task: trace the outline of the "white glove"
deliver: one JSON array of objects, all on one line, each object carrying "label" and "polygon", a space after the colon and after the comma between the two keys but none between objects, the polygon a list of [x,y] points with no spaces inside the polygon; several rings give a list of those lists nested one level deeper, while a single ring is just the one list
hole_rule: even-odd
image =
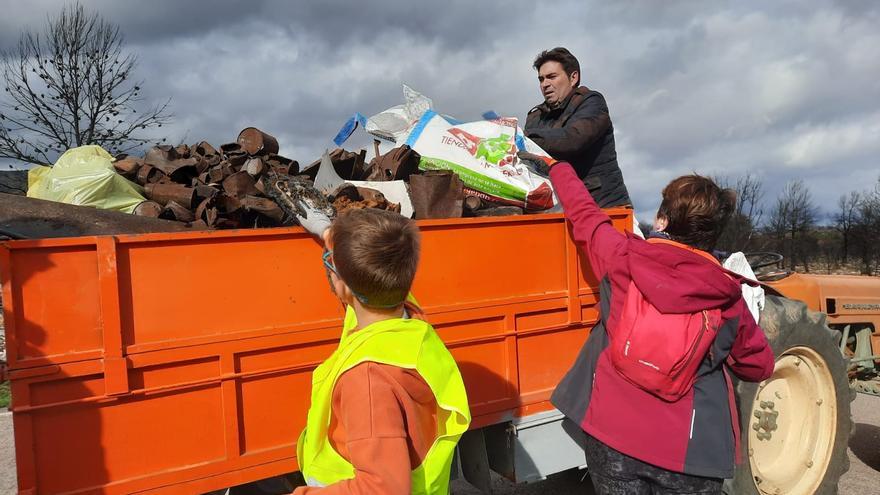
[{"label": "white glove", "polygon": [[304,215],[298,214],[294,216],[303,228],[320,239],[323,239],[324,232],[331,226],[331,220],[325,213],[303,201],[299,201],[297,205]]}]

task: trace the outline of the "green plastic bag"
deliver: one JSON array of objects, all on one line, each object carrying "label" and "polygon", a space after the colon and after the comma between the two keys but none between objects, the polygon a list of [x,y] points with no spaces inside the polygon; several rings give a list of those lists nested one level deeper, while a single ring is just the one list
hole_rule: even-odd
[{"label": "green plastic bag", "polygon": [[106,150],[96,145],[88,145],[67,150],[56,162],[54,167],[39,167],[29,173],[28,197],[53,201],[132,213],[136,206],[145,200],[142,187],[117,174],[112,164],[113,158]]}]

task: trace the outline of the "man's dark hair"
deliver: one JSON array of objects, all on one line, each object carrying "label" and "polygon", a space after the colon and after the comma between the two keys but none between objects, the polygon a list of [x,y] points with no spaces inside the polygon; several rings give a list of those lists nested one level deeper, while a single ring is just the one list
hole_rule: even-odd
[{"label": "man's dark hair", "polygon": [[563,47],[557,47],[550,50],[543,51],[538,55],[533,64],[534,70],[540,70],[540,67],[547,62],[554,61],[560,63],[569,78],[574,71],[580,73],[580,69],[578,60],[569,50]]},{"label": "man's dark hair", "polygon": [[702,250],[709,251],[713,249],[736,205],[736,195],[733,190],[720,188],[714,181],[709,178],[694,174],[680,177],[670,182],[662,191],[662,201],[656,216],[667,219],[665,232],[674,240]]},{"label": "man's dark hair", "polygon": [[346,211],[335,220],[330,231],[332,240],[333,256],[339,276],[353,291],[364,296],[372,306],[385,306],[403,303],[412,285],[419,259],[420,241],[419,231],[415,222],[396,213],[374,209],[352,209]]}]

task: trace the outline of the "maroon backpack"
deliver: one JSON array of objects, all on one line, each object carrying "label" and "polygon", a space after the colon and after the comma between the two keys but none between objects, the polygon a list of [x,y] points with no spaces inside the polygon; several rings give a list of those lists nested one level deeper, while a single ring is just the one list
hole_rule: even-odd
[{"label": "maroon backpack", "polygon": [[611,362],[616,370],[628,381],[662,399],[670,402],[678,400],[692,388],[700,365],[714,341],[721,322],[721,310],[716,308],[693,313],[669,314],[661,313],[646,299],[631,280],[620,318],[613,333],[609,332],[610,344],[609,349]]}]

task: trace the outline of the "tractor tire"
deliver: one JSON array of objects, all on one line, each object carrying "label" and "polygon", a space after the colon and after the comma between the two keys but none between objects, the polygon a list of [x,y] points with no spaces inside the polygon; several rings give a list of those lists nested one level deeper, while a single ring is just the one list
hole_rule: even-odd
[{"label": "tractor tire", "polygon": [[740,381],[735,385],[742,432],[740,463],[733,478],[725,487],[726,493],[762,495],[829,495],[838,493],[837,485],[841,477],[849,468],[848,445],[853,429],[849,404],[856,395],[850,388],[847,375],[847,364],[839,349],[840,332],[827,328],[824,314],[811,311],[802,302],[768,295],[759,320],[777,359],[772,377],[760,384]]}]

